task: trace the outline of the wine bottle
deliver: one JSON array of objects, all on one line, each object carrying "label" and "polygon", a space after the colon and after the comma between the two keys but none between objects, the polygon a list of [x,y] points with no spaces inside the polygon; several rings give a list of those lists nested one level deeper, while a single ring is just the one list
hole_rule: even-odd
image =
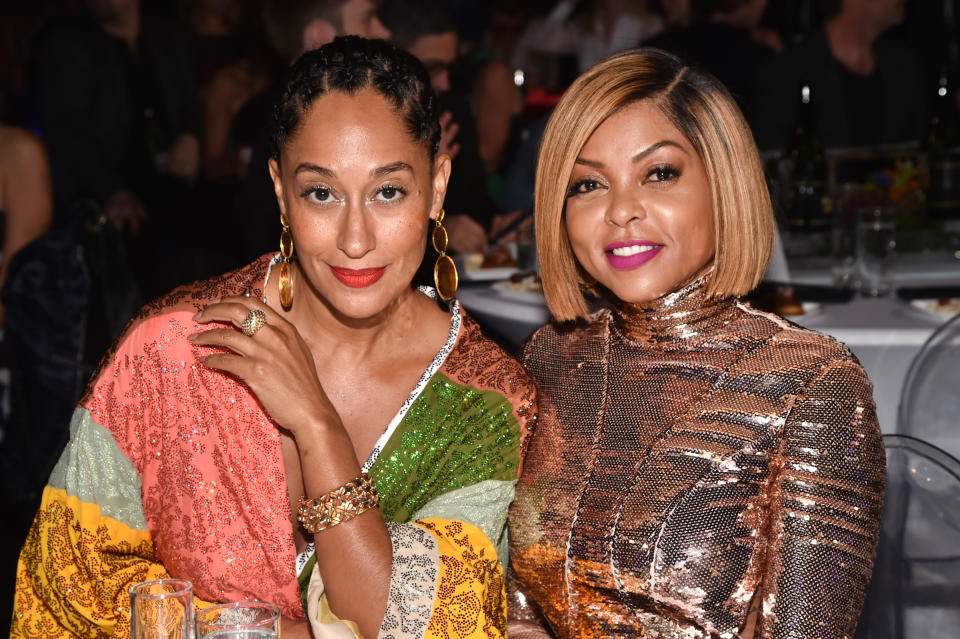
[{"label": "wine bottle", "polygon": [[817,232],[829,230],[832,221],[830,200],[827,187],[827,165],[825,152],[817,132],[817,115],[813,98],[813,91],[811,83],[803,83],[800,89],[800,101],[794,131],[786,153],[787,159],[791,163],[790,176],[790,186],[787,205],[787,223],[790,230],[801,232]]},{"label": "wine bottle", "polygon": [[958,111],[958,98],[957,75],[960,70],[960,46],[955,38],[951,43],[947,63],[941,68],[931,110],[931,116],[924,141],[924,146],[928,156],[930,187],[927,197],[927,204],[930,217],[945,220],[960,220],[960,115]]}]

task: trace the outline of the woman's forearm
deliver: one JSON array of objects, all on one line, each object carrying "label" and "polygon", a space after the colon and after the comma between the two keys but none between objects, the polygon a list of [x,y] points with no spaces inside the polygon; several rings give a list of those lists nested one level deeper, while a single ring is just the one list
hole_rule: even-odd
[{"label": "woman's forearm", "polygon": [[[377,635],[385,612],[390,585],[392,558],[392,547],[387,529],[378,509],[373,508],[358,516],[318,532],[314,536],[317,564],[331,610],[339,617],[356,622],[363,636],[373,637]],[[358,477],[361,471],[350,439],[343,427],[338,424],[334,427],[319,426],[299,435],[297,441],[307,498],[318,498]]]}]

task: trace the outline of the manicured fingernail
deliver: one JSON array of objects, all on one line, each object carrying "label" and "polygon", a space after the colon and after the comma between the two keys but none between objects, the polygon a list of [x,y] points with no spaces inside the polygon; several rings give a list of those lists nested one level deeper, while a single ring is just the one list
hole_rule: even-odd
[{"label": "manicured fingernail", "polygon": [[195,334],[189,334],[187,337],[188,340],[192,342],[196,339],[198,334],[194,333]]}]

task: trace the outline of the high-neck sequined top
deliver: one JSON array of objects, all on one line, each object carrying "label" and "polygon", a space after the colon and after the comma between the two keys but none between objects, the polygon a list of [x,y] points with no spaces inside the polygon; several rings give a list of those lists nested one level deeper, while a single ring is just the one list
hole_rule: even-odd
[{"label": "high-neck sequined top", "polygon": [[752,627],[754,637],[852,637],[871,572],[878,536],[885,464],[869,380],[851,352],[833,339],[756,310],[736,299],[706,301],[701,280],[644,308],[622,304],[593,314],[587,322],[572,326],[551,325],[539,330],[522,349],[522,360],[540,388],[540,414],[510,517],[511,559],[516,585],[512,600],[512,637],[541,636],[546,625],[558,637],[735,637]]}]

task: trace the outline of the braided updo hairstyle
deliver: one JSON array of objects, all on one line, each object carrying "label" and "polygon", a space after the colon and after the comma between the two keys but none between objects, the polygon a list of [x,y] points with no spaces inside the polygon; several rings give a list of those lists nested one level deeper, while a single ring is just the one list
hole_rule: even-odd
[{"label": "braided updo hairstyle", "polygon": [[296,133],[304,115],[317,98],[330,92],[341,92],[352,95],[364,89],[373,89],[391,103],[405,124],[408,132],[415,141],[423,143],[432,162],[436,155],[440,138],[440,129],[436,96],[432,90],[429,75],[420,61],[409,53],[386,41],[344,35],[319,48],[303,54],[291,68],[287,80],[275,105],[271,141],[271,155],[279,164],[281,151],[289,137]]}]

